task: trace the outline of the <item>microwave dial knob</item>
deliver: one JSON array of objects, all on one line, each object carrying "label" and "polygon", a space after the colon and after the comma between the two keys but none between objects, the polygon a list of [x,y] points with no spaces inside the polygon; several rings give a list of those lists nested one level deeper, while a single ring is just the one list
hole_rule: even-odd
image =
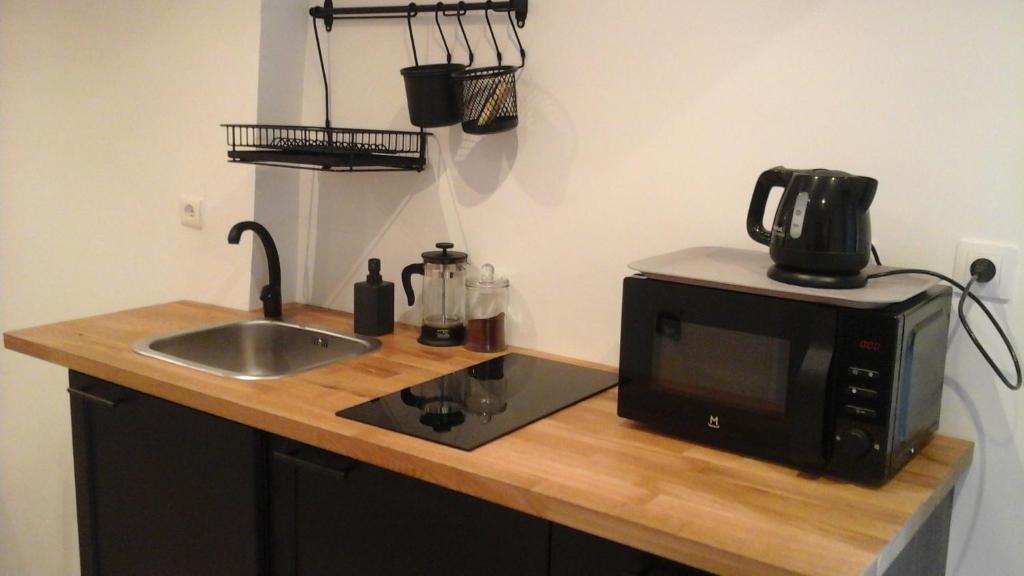
[{"label": "microwave dial knob", "polygon": [[837,443],[837,450],[841,459],[845,461],[855,461],[859,459],[871,450],[873,443],[872,439],[868,433],[861,429],[857,428],[853,428],[844,432]]}]

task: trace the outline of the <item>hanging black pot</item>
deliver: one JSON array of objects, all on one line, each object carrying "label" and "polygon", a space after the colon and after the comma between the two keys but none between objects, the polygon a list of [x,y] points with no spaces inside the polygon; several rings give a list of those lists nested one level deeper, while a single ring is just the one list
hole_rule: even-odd
[{"label": "hanging black pot", "polygon": [[508,17],[517,42],[522,60],[519,66],[502,65],[502,56],[489,17],[490,1],[484,12],[488,27],[494,44],[498,62],[497,66],[471,68],[454,72],[453,76],[456,82],[463,131],[472,134],[488,134],[511,130],[518,125],[516,80],[517,72],[524,67],[526,54],[509,11]]},{"label": "hanging black pot", "polygon": [[439,21],[439,15],[442,11],[440,5],[435,13],[435,20],[445,48],[447,59],[447,63],[420,65],[411,24],[412,18],[418,14],[414,4],[410,4],[407,14],[407,21],[414,58],[416,65],[400,69],[405,85],[410,121],[413,125],[425,128],[447,126],[458,123],[461,119],[460,109],[452,75],[465,69],[466,65],[451,62],[452,56]]}]

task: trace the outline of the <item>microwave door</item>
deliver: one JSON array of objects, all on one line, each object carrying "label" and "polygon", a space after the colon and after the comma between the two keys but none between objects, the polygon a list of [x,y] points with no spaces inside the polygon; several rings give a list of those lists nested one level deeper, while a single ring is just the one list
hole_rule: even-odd
[{"label": "microwave door", "polygon": [[807,468],[820,468],[824,462],[829,368],[832,361],[836,324],[836,311],[819,305],[633,277],[626,280],[624,287],[620,365],[619,414],[692,439],[775,459],[792,461]]}]

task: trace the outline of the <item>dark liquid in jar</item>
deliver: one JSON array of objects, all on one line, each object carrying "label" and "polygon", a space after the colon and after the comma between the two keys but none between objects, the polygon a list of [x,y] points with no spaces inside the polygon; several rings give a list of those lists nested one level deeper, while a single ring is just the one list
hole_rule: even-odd
[{"label": "dark liquid in jar", "polygon": [[496,316],[484,319],[473,319],[468,321],[466,333],[465,347],[473,351],[484,352],[494,352],[506,349],[505,334],[505,313],[501,313]]}]

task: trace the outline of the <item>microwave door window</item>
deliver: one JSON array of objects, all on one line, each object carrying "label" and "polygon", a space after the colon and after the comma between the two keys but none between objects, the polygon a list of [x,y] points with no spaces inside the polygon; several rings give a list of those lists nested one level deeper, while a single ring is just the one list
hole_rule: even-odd
[{"label": "microwave door window", "polygon": [[728,405],[750,412],[783,416],[786,410],[786,393],[792,343],[788,339],[681,321],[675,317],[662,316],[658,321],[653,349],[652,386],[663,391],[720,405]]}]

